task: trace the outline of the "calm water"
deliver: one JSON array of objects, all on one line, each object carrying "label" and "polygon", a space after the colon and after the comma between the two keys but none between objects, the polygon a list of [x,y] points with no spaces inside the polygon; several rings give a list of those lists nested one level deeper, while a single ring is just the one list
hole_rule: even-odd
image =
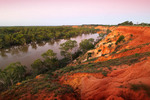
[{"label": "calm water", "polygon": [[[21,62],[21,64],[26,65],[28,68],[34,61],[35,60],[39,58],[43,58],[41,56],[41,54],[45,52],[49,49],[51,49],[56,53],[57,53],[58,60],[59,59],[63,58],[60,53],[59,46],[60,48],[60,44],[61,44],[67,41],[68,40],[62,39],[53,41],[38,43],[39,44],[35,43],[32,43],[25,46],[15,46],[8,49],[6,49],[0,50],[0,68],[2,69],[4,68],[11,63],[16,62]],[[81,40],[85,39],[94,38],[95,40],[99,38],[97,37],[100,36],[96,33],[94,34],[83,34],[80,36],[75,37],[73,38],[69,38],[72,40],[76,40],[78,44],[78,47]],[[77,47],[76,50],[78,49]]]}]

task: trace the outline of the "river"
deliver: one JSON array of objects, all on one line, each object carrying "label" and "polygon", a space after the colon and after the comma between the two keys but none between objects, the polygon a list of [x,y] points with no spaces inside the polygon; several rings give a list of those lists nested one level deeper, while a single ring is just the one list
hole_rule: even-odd
[{"label": "river", "polygon": [[[0,50],[0,68],[3,69],[11,63],[17,62],[21,62],[21,64],[26,66],[29,67],[30,67],[30,66],[36,59],[41,58],[41,54],[45,52],[49,49],[51,49],[56,53],[57,53],[58,60],[59,59],[63,58],[60,53],[60,44],[61,44],[67,41],[66,39],[59,39],[59,40],[43,42],[41,43],[32,43],[27,45],[21,46],[14,46],[8,49],[4,49]],[[79,44],[83,39],[87,39],[92,38],[95,40],[99,38],[99,36],[96,32],[95,34],[82,34],[81,36],[77,36],[69,39],[74,40],[76,40],[78,44],[77,50],[79,48]]]}]

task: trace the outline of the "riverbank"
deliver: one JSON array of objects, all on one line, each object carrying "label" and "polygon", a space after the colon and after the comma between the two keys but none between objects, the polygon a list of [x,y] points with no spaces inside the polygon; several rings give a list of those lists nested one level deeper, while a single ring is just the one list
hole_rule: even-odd
[{"label": "riverbank", "polygon": [[[0,68],[4,68],[11,63],[16,62],[21,62],[21,64],[26,65],[24,66],[30,67],[30,66],[33,62],[35,60],[39,58],[43,58],[41,56],[41,54],[45,52],[49,49],[52,49],[56,54],[57,52],[57,57],[58,59],[62,59],[63,58],[60,53],[59,45],[64,42],[68,40],[66,39],[58,39],[60,40],[46,42],[36,43],[29,44],[24,46],[16,46],[9,49],[4,49],[0,51],[1,52],[0,59]],[[97,37],[100,36],[96,33],[94,34],[83,34],[69,39],[74,40],[76,40],[78,44],[78,48],[79,47],[79,43],[82,41],[80,40],[92,38],[95,40],[99,38]],[[77,47],[76,49],[78,49]]]}]

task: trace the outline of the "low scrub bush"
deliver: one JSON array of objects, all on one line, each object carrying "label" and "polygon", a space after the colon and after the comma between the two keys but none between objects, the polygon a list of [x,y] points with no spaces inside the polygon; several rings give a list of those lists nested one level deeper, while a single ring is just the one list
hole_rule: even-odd
[{"label": "low scrub bush", "polygon": [[123,41],[124,37],[125,38],[122,34],[118,39],[115,44],[116,44],[116,45],[122,41]]},{"label": "low scrub bush", "polygon": [[149,97],[150,95],[150,87],[144,84],[140,83],[141,84],[132,84],[130,85],[130,89],[135,91],[144,90],[145,90],[145,91]]}]

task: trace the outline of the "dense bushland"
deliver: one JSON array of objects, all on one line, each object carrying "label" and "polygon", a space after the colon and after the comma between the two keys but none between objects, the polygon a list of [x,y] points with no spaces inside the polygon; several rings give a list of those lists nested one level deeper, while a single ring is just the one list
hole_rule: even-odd
[{"label": "dense bushland", "polygon": [[33,42],[39,42],[49,40],[70,38],[70,37],[77,36],[83,34],[90,33],[94,33],[98,30],[93,27],[87,28],[89,27],[83,27],[81,26],[77,28],[74,28],[70,26],[42,26],[44,27],[38,26],[35,26],[31,27],[0,27],[0,48],[5,48],[15,45],[22,45],[27,44]]}]

